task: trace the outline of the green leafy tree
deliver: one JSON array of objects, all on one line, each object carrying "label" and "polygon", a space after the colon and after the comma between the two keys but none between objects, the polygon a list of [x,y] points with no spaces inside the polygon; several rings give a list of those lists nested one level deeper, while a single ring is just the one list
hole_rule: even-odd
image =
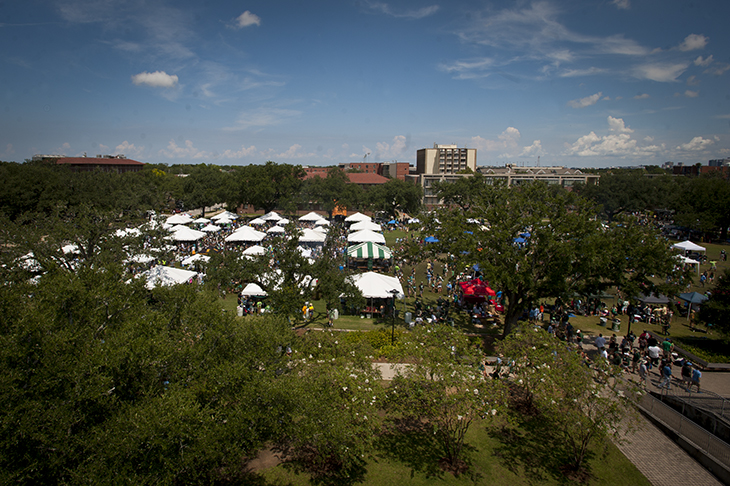
[{"label": "green leafy tree", "polygon": [[236,207],[241,204],[250,204],[257,208],[268,212],[278,208],[290,212],[296,209],[295,204],[299,197],[305,174],[301,167],[287,164],[278,164],[269,160],[265,165],[251,165],[237,168],[234,173],[234,182],[232,192],[229,196],[228,207]]},{"label": "green leafy tree", "polygon": [[347,208],[350,207],[357,207],[360,203],[363,197],[363,190],[359,185],[350,183],[346,173],[342,169],[336,168],[331,168],[328,173],[326,178],[315,177],[305,181],[302,192],[305,203],[310,202],[315,202],[321,204],[321,207],[331,216],[334,209],[338,206]]},{"label": "green leafy tree", "polygon": [[420,186],[415,184],[397,179],[392,179],[385,183],[372,187],[367,192],[367,198],[371,207],[376,211],[381,211],[392,218],[397,218],[399,211],[411,214],[415,214],[419,212],[422,204],[423,192]]},{"label": "green leafy tree", "polygon": [[675,221],[679,224],[703,233],[719,233],[721,241],[727,240],[730,223],[730,211],[727,210],[730,205],[730,180],[720,172],[714,172],[685,180],[674,200],[676,212]]},{"label": "green leafy tree", "polygon": [[626,212],[648,210],[647,191],[650,181],[642,176],[642,170],[632,170],[605,174],[601,175],[600,183],[595,185],[577,186],[577,192],[600,205],[607,219],[611,222],[618,215]]},{"label": "green leafy tree", "polygon": [[712,289],[710,298],[701,304],[698,317],[703,322],[717,329],[726,336],[730,336],[730,320],[727,319],[730,314],[730,270],[726,269],[723,273],[718,276],[716,284]]},{"label": "green leafy tree", "polygon": [[474,421],[497,413],[503,398],[501,383],[485,377],[479,366],[483,357],[462,333],[452,327],[440,325],[433,327],[419,327],[404,336],[404,340],[399,343],[397,356],[409,365],[397,369],[397,374],[387,392],[386,409],[389,415],[395,422],[430,431],[436,437],[443,467],[457,475],[468,470],[465,439],[467,432]]},{"label": "green leafy tree", "polygon": [[519,421],[532,421],[530,428],[535,428],[557,439],[553,442],[559,445],[550,454],[558,458],[573,471],[581,470],[590,449],[610,437],[618,441],[637,417],[632,398],[637,397],[637,391],[622,380],[608,379],[607,372],[613,371],[607,363],[595,368],[587,366],[581,354],[539,328],[523,327],[498,344],[499,352],[505,356],[510,368],[512,387],[526,395],[526,400],[537,412],[531,417],[520,414]]},{"label": "green leafy tree", "polygon": [[189,172],[187,177],[183,178],[182,189],[182,200],[186,208],[201,208],[203,218],[205,215],[205,207],[210,206],[223,201],[226,195],[224,190],[227,186],[226,181],[229,175],[221,171],[219,167],[212,165],[202,164],[190,167]]},{"label": "green leafy tree", "polygon": [[445,205],[455,205],[464,211],[469,210],[474,200],[478,199],[486,183],[484,176],[478,172],[470,177],[463,177],[456,180],[447,182],[441,181],[434,181],[432,188]]}]

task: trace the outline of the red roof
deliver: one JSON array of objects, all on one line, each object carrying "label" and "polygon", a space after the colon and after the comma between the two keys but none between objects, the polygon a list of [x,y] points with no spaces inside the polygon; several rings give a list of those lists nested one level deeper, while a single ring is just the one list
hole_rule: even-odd
[{"label": "red roof", "polygon": [[146,164],[131,159],[123,158],[90,157],[63,157],[57,159],[56,164],[81,165],[119,165],[138,166],[142,166]]},{"label": "red roof", "polygon": [[367,173],[346,173],[351,183],[366,185],[379,184],[383,184],[389,181],[389,179],[385,177],[381,176],[377,174]]}]

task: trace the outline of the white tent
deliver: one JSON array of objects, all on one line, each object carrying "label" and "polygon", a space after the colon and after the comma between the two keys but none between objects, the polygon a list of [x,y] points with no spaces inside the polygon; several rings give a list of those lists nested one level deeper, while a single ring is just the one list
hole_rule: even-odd
[{"label": "white tent", "polygon": [[230,224],[234,222],[234,218],[231,218],[227,216],[225,216],[215,220],[216,224]]},{"label": "white tent", "polygon": [[223,212],[216,215],[211,218],[213,220],[218,220],[224,218],[231,220],[234,220],[238,218],[238,215],[229,211],[223,211]]},{"label": "white tent", "polygon": [[175,225],[180,224],[187,224],[193,221],[192,217],[186,214],[176,214],[167,218],[165,222],[167,224]]},{"label": "white tent", "polygon": [[226,238],[225,239],[226,242],[258,242],[264,239],[266,233],[256,230],[249,226],[244,226],[239,228]]},{"label": "white tent", "polygon": [[394,293],[390,292],[393,290],[397,291],[394,296],[399,299],[404,298],[403,288],[398,278],[385,275],[374,272],[367,272],[353,275],[347,278],[362,292],[364,298],[392,298]]},{"label": "white tent", "polygon": [[706,248],[693,243],[688,240],[672,245],[672,248],[679,249],[686,251],[705,252]]},{"label": "white tent", "polygon": [[311,212],[301,217],[300,216],[299,221],[304,222],[316,222],[324,219],[323,217],[315,212]]},{"label": "white tent", "polygon": [[259,255],[263,255],[266,253],[266,249],[264,247],[257,245],[253,245],[242,252],[243,255],[249,255],[254,256]]},{"label": "white tent", "polygon": [[683,264],[688,265],[696,265],[697,267],[697,272],[699,276],[700,270],[700,262],[697,261],[690,258],[688,258],[682,255],[676,255],[676,259]]},{"label": "white tent", "polygon": [[140,275],[147,279],[146,287],[150,289],[161,286],[168,286],[190,282],[194,278],[197,276],[197,272],[180,269],[166,266],[158,265]]},{"label": "white tent", "polygon": [[198,261],[202,261],[202,262],[206,263],[210,260],[210,256],[204,255],[200,253],[196,253],[196,254],[190,256],[182,260],[181,264],[185,266],[190,265]]},{"label": "white tent", "polygon": [[266,291],[265,291],[258,285],[254,283],[248,283],[240,293],[241,296],[249,296],[264,297],[268,295]]},{"label": "white tent", "polygon": [[260,218],[255,218],[249,222],[249,226],[250,225],[258,226],[266,224],[266,221]]},{"label": "white tent", "polygon": [[201,217],[194,220],[193,223],[202,225],[211,223],[211,220],[207,218]]},{"label": "white tent", "polygon": [[260,217],[265,221],[277,221],[283,218],[280,215],[274,211],[272,211]]},{"label": "white tent", "polygon": [[306,228],[306,229],[302,230],[302,234],[300,235],[299,242],[306,243],[324,243],[325,239],[326,239],[326,235],[318,231]]},{"label": "white tent", "polygon": [[317,220],[314,224],[316,226],[330,226],[330,222],[328,220],[324,219],[319,219],[321,220]]},{"label": "white tent", "polygon": [[348,223],[353,223],[363,221],[370,221],[373,219],[372,218],[368,216],[358,212],[355,213],[345,218],[345,222]]},{"label": "white tent", "polygon": [[132,236],[136,237],[137,236],[141,235],[141,230],[137,228],[126,228],[124,229],[118,229],[114,234],[115,236],[120,238]]},{"label": "white tent", "polygon": [[176,241],[185,242],[196,241],[201,239],[206,236],[206,233],[199,231],[183,226],[178,226],[173,228],[173,232],[171,238]]},{"label": "white tent", "polygon": [[270,228],[265,232],[269,234],[275,233],[276,234],[283,234],[286,232],[284,227],[283,226],[275,225]]},{"label": "white tent", "polygon": [[369,230],[377,232],[382,232],[382,229],[380,225],[371,221],[361,221],[351,225],[349,229],[350,231],[354,231]]},{"label": "white tent", "polygon": [[278,220],[275,225],[284,226],[290,222],[290,220],[285,218]]},{"label": "white tent", "polygon": [[214,233],[220,231],[222,228],[216,225],[210,224],[209,224],[202,228],[201,227],[201,231],[209,233]]},{"label": "white tent", "polygon": [[369,230],[362,230],[349,234],[347,238],[348,243],[359,243],[371,241],[376,243],[385,244],[385,238],[382,234]]}]

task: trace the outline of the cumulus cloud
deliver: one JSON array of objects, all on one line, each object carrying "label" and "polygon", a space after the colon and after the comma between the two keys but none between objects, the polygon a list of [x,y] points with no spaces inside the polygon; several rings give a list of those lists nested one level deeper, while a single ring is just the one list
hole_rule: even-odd
[{"label": "cumulus cloud", "polygon": [[602,95],[602,91],[587,97],[575,100],[572,100],[567,103],[570,107],[578,109],[583,108],[590,106],[595,105]]},{"label": "cumulus cloud", "polygon": [[546,153],[543,148],[540,140],[534,140],[531,145],[523,147],[521,153],[518,155],[521,157],[533,157],[543,155]]},{"label": "cumulus cloud", "polygon": [[704,73],[719,76],[723,74],[728,70],[730,69],[730,64],[724,63],[720,63],[704,71]]},{"label": "cumulus cloud", "polygon": [[700,84],[700,81],[696,78],[697,77],[693,75],[687,78],[686,84],[689,86],[696,86]]},{"label": "cumulus cloud", "polygon": [[703,58],[703,56],[698,56],[694,61],[694,65],[698,66],[705,67],[709,66],[713,61],[713,55],[709,55],[707,58]]},{"label": "cumulus cloud", "polygon": [[222,158],[237,159],[253,156],[258,152],[255,146],[245,147],[243,144],[239,150],[225,150],[221,155]]},{"label": "cumulus cloud", "polygon": [[186,140],[183,147],[178,146],[174,140],[171,140],[166,149],[162,149],[158,152],[167,158],[188,159],[192,159],[211,158],[209,153],[198,149],[193,146],[193,142],[190,140]]},{"label": "cumulus cloud", "polygon": [[623,119],[609,116],[607,120],[609,127],[610,135],[600,136],[593,131],[588,134],[581,137],[574,143],[565,145],[564,155],[584,157],[597,156],[614,156],[624,158],[634,156],[647,156],[654,155],[664,148],[655,145],[639,146],[637,141],[631,138],[632,129],[626,127]]},{"label": "cumulus cloud", "polygon": [[684,92],[684,96],[687,97],[691,98],[695,98],[699,96],[699,92],[697,91],[687,90]]},{"label": "cumulus cloud", "polygon": [[519,141],[521,137],[519,130],[513,127],[508,127],[499,135],[497,140],[492,140],[486,139],[480,136],[472,137],[470,141],[470,146],[482,151],[506,151],[511,153],[515,152],[519,147]]},{"label": "cumulus cloud", "polygon": [[235,126],[229,127],[225,127],[224,130],[229,131],[244,130],[256,127],[263,127],[276,125],[288,120],[299,117],[302,113],[296,110],[273,108],[259,108],[250,111],[242,112],[236,120]]},{"label": "cumulus cloud", "polygon": [[274,155],[273,158],[282,159],[295,159],[302,158],[313,157],[317,154],[311,153],[301,152],[302,146],[298,144],[294,144],[285,151]]},{"label": "cumulus cloud", "polygon": [[714,140],[706,139],[700,136],[698,136],[693,138],[690,142],[683,144],[677,147],[677,150],[690,151],[700,151],[704,150],[710,146],[714,144]]},{"label": "cumulus cloud", "polygon": [[630,4],[629,0],[613,0],[612,2],[617,8],[622,9],[628,9],[630,8]]},{"label": "cumulus cloud", "polygon": [[378,2],[368,3],[368,5],[371,9],[376,10],[393,17],[400,18],[420,19],[431,15],[437,12],[441,8],[437,5],[433,5],[414,10],[396,11],[391,8],[391,6],[385,3]]},{"label": "cumulus cloud", "polygon": [[247,10],[235,19],[235,27],[240,29],[254,25],[259,26],[261,25],[261,18]]},{"label": "cumulus cloud", "polygon": [[407,149],[409,144],[406,136],[400,135],[394,137],[390,144],[382,142],[377,143],[374,157],[377,159],[388,160],[396,159],[404,153]]},{"label": "cumulus cloud", "polygon": [[126,139],[125,141],[118,145],[117,145],[115,149],[117,154],[123,154],[127,156],[136,157],[140,156],[144,152],[144,147],[136,147],[133,143],[129,143]]},{"label": "cumulus cloud", "polygon": [[642,99],[646,99],[650,98],[650,95],[646,93],[641,93],[643,94],[639,94],[635,96],[634,95],[634,99],[638,100]]},{"label": "cumulus cloud", "polygon": [[703,48],[708,44],[709,39],[703,35],[689,34],[679,46],[680,51],[689,51]]},{"label": "cumulus cloud", "polygon": [[172,88],[178,84],[178,75],[169,75],[163,71],[156,71],[152,73],[144,72],[131,76],[132,82],[136,85],[145,85],[158,88]]},{"label": "cumulus cloud", "polygon": [[688,63],[655,63],[653,64],[647,64],[635,67],[633,71],[633,75],[638,78],[660,82],[673,82],[685,71],[688,66]]}]

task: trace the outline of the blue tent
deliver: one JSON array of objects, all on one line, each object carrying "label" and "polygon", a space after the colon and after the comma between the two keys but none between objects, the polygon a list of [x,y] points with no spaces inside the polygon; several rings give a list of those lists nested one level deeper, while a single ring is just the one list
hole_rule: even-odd
[{"label": "blue tent", "polygon": [[397,221],[393,219],[389,221],[388,220],[387,224],[398,224],[398,221]]},{"label": "blue tent", "polygon": [[525,243],[526,241],[526,239],[521,237],[513,239],[514,244],[515,243]]},{"label": "blue tent", "polygon": [[433,236],[428,236],[430,237],[426,237],[424,240],[425,243],[434,243],[439,242],[439,240]]}]

